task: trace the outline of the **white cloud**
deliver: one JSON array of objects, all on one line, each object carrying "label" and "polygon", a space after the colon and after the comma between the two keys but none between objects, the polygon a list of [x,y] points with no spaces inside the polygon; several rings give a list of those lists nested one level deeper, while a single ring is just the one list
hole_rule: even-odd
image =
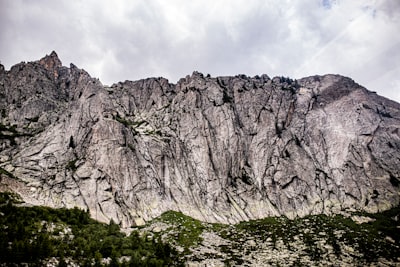
[{"label": "white cloud", "polygon": [[295,1],[261,0],[187,1],[183,0],[115,1],[54,1],[46,0],[32,1],[16,0],[12,1],[0,0],[0,59],[7,68],[20,61],[36,60],[53,50],[57,51],[66,66],[71,62],[84,69],[107,84],[128,79],[134,80],[151,76],[164,76],[174,82],[195,70],[216,75],[232,75],[240,73],[251,75],[266,73],[271,76],[280,75],[296,78],[315,74],[336,73],[350,76],[364,86],[379,93],[400,101],[400,65],[400,39],[397,28],[400,23],[400,0],[313,0]]}]

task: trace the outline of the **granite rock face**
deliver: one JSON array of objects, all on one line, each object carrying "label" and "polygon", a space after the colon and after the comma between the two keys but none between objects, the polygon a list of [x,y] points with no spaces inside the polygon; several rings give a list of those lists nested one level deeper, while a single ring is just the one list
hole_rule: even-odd
[{"label": "granite rock face", "polygon": [[229,223],[275,215],[285,215],[290,218],[309,214],[336,213],[354,209],[374,212],[398,205],[400,200],[400,105],[365,89],[349,78],[336,75],[313,76],[294,81],[288,78],[278,77],[271,79],[265,75],[250,78],[244,75],[212,78],[196,72],[172,85],[164,77],[121,82],[108,87],[71,63],[69,68],[62,65],[56,53],[52,53],[39,61],[17,64],[7,71],[0,65],[0,190],[12,190],[19,193],[28,203],[60,207],[79,207],[90,210],[92,217],[106,222],[112,218],[125,226],[140,224],[168,210],[176,210],[203,221]]}]

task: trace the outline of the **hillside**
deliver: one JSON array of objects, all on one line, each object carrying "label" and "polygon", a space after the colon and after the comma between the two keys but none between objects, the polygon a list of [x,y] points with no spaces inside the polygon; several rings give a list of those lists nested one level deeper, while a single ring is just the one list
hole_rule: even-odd
[{"label": "hillside", "polygon": [[[0,191],[5,192],[1,199],[2,250],[9,251],[1,257],[1,262],[42,264],[44,259],[55,264],[73,263],[88,264],[121,264],[124,259],[133,266],[146,264],[150,266],[187,264],[228,265],[349,265],[381,264],[392,265],[399,261],[398,208],[400,197],[400,104],[369,91],[349,78],[338,75],[311,76],[297,80],[283,77],[254,76],[213,77],[196,72],[173,84],[163,78],[152,78],[136,81],[126,81],[107,86],[72,64],[68,67],[63,66],[56,53],[52,53],[37,61],[17,64],[7,71],[0,64]],[[129,238],[119,231],[120,226],[135,233]],[[60,244],[60,235],[71,236],[65,245]]]},{"label": "hillside", "polygon": [[371,212],[386,210],[399,205],[400,159],[400,105],[369,91],[348,78],[337,75],[313,76],[294,81],[283,77],[256,76],[212,77],[195,72],[173,84],[162,78],[149,78],[144,80],[119,82],[109,87],[72,64],[68,67],[63,66],[56,53],[52,53],[38,61],[18,64],[7,71],[0,67],[0,170],[2,190],[16,191],[28,203],[53,207],[81,208],[89,211],[92,218],[106,222],[112,219],[124,226],[140,225],[170,210],[179,211],[205,222],[233,223],[270,216],[284,215],[290,218],[312,214],[335,214],[357,210]]},{"label": "hillside", "polygon": [[112,219],[125,226],[141,224],[169,210],[180,211],[195,218],[209,222],[232,223],[269,216],[285,215],[290,218],[312,214],[333,214],[356,210],[371,212],[389,209],[399,204],[400,150],[400,105],[370,92],[350,79],[337,75],[313,76],[294,81],[283,77],[270,78],[266,75],[251,78],[244,75],[214,78],[196,72],[172,85],[164,78],[152,78],[136,81],[125,81],[106,87],[77,66],[63,67],[55,51],[38,61],[18,64],[7,71],[0,67],[1,152],[0,159],[2,190],[9,190],[19,193],[26,202],[38,205],[88,209],[93,218],[107,222]]}]

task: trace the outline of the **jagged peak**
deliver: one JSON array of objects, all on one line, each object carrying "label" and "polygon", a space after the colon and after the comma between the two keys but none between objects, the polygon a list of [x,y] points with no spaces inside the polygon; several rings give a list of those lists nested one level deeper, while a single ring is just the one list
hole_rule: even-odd
[{"label": "jagged peak", "polygon": [[53,51],[49,54],[51,55],[46,55],[46,56],[39,60],[39,64],[43,65],[46,69],[55,71],[54,70],[57,68],[62,66],[62,63],[57,54],[55,51]]},{"label": "jagged peak", "polygon": [[57,53],[53,50],[50,54],[50,57],[57,57],[58,59],[58,57]]},{"label": "jagged peak", "polygon": [[192,76],[191,74],[191,78],[197,77],[204,78],[204,77],[203,73],[202,73],[198,71],[193,71]]}]

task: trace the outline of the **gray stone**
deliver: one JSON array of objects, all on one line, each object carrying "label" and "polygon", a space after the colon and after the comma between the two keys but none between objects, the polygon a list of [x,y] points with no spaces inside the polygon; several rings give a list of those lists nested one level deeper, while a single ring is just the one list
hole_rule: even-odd
[{"label": "gray stone", "polygon": [[72,64],[69,68],[62,65],[56,54],[52,54],[38,61],[17,64],[8,71],[0,68],[0,119],[1,124],[0,155],[1,179],[2,187],[20,193],[25,202],[56,207],[79,207],[89,210],[93,218],[108,222],[111,218],[127,227],[149,220],[168,210],[177,210],[203,221],[229,223],[284,214],[290,218],[319,213],[332,214],[352,209],[374,212],[388,209],[399,204],[400,164],[400,104],[372,93],[348,78],[337,75],[312,76],[297,81],[276,77],[271,80],[267,75],[252,78],[242,75],[231,77],[208,77],[196,72],[173,85],[163,78],[150,78],[142,80],[119,82],[107,88],[87,73]]}]

